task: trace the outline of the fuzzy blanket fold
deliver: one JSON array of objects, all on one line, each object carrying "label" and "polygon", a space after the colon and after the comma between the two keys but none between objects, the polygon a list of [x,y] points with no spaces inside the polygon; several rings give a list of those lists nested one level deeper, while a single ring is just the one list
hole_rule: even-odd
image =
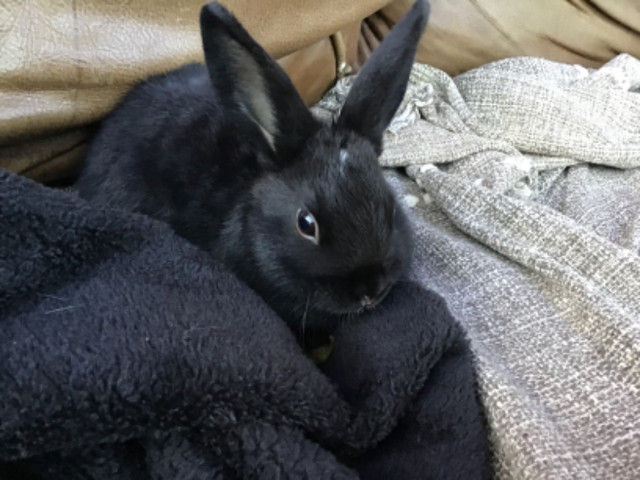
[{"label": "fuzzy blanket fold", "polygon": [[0,478],[83,479],[359,479],[461,479],[490,477],[488,448],[481,409],[476,398],[472,359],[464,335],[439,296],[412,283],[402,283],[380,307],[365,318],[343,326],[330,359],[319,369],[303,354],[287,327],[254,293],[222,268],[211,264],[205,254],[173,234],[167,226],[138,215],[93,207],[65,192],[53,190],[0,171]]}]

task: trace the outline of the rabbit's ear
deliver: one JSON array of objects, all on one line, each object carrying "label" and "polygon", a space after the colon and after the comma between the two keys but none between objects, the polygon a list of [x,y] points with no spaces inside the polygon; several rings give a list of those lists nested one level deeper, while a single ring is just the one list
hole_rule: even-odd
[{"label": "rabbit's ear", "polygon": [[379,154],[382,148],[382,135],[391,121],[405,94],[418,43],[426,25],[429,14],[429,4],[424,0],[417,0],[407,14],[397,24],[365,63],[355,80],[345,102],[337,122],[339,128],[344,128],[355,132],[370,140]]},{"label": "rabbit's ear", "polygon": [[239,108],[259,125],[271,146],[280,157],[287,158],[297,155],[307,139],[319,126],[300,97],[287,74],[249,34],[234,16],[225,8],[216,2],[211,2],[203,6],[200,15],[200,24],[206,65],[214,88],[218,93],[224,107]]}]

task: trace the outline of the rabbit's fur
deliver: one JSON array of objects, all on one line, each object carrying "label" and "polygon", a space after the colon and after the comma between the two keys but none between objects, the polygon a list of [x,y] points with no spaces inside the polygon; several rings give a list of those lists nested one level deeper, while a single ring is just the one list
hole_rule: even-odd
[{"label": "rabbit's fur", "polygon": [[146,214],[169,223],[178,234],[207,250],[253,288],[299,333],[331,332],[339,319],[375,306],[404,274],[410,262],[412,239],[408,223],[383,176],[377,159],[382,150],[382,136],[404,95],[417,44],[427,20],[428,7],[424,0],[418,0],[366,63],[357,78],[338,118],[326,126],[312,116],[282,68],[260,47],[226,9],[213,1],[202,8],[200,19],[206,65],[190,64],[164,75],[154,76],[133,89],[102,125],[89,148],[77,185],[80,195],[89,200]]}]

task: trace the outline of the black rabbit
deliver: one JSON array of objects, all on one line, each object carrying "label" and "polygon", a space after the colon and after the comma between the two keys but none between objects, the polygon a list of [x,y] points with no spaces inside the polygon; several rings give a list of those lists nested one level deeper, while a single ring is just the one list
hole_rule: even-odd
[{"label": "black rabbit", "polygon": [[77,185],[80,195],[89,200],[146,214],[169,223],[178,234],[207,250],[253,288],[300,334],[325,335],[335,328],[337,320],[377,305],[407,270],[412,252],[412,236],[408,222],[383,176],[378,160],[382,150],[382,136],[404,96],[417,45],[428,18],[428,3],[418,0],[371,56],[357,78],[337,119],[327,126],[314,118],[279,65],[256,43],[236,19],[222,6],[212,1],[201,9],[200,21],[206,65],[190,64],[164,75],[154,76],[133,89],[102,125],[89,148]]}]

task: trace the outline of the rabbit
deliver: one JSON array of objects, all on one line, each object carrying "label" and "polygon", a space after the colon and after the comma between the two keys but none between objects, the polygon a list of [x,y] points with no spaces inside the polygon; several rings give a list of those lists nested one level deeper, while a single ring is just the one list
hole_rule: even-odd
[{"label": "rabbit", "polygon": [[429,9],[426,0],[419,0],[381,43],[360,71],[337,118],[325,124],[316,119],[305,105],[286,73],[256,42],[229,11],[214,1],[203,6],[199,14],[205,64],[189,64],[166,74],[155,75],[133,88],[103,122],[89,145],[76,184],[79,196],[91,202],[141,213],[168,223],[177,234],[211,253],[214,260],[223,263],[255,291],[281,316],[301,339],[328,338],[338,324],[380,304],[392,287],[406,275],[413,252],[413,234],[406,216],[385,179],[378,161],[383,149],[383,135],[405,93],[418,42],[426,25]]}]

